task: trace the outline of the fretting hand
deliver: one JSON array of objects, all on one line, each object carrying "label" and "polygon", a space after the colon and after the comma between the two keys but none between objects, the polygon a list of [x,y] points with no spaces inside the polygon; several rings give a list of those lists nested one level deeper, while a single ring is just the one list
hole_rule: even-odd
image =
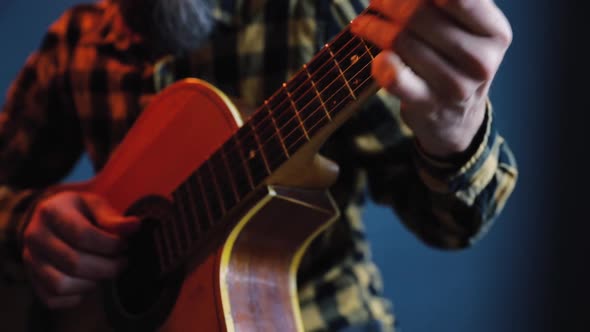
[{"label": "fretting hand", "polygon": [[402,116],[407,125],[412,129],[421,147],[429,154],[440,157],[445,157],[465,151],[469,146],[485,118],[485,104],[490,86],[512,38],[512,32],[508,20],[492,0],[436,0],[426,1],[409,20],[404,20],[399,9],[400,2],[413,0],[372,0],[369,7],[380,13],[382,17],[368,14],[359,16],[351,25],[354,33],[372,42],[383,50],[374,60],[372,70],[373,77],[384,89],[402,100]]}]

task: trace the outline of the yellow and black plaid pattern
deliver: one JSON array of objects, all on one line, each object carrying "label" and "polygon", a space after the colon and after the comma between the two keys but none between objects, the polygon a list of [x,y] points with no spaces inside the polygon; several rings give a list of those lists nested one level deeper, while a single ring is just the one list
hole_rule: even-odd
[{"label": "yellow and black plaid pattern", "polygon": [[[258,105],[312,57],[314,53],[368,5],[366,0],[218,0],[214,12],[217,26],[209,42],[188,57],[152,57],[143,39],[126,28],[114,1],[78,6],[67,12],[51,26],[39,50],[32,55],[10,89],[0,120],[0,236],[4,259],[1,267],[4,278],[17,279],[16,234],[36,196],[47,186],[58,181],[70,170],[84,150],[88,153],[95,169],[99,170],[154,94],[176,80],[192,76],[206,80],[230,95],[253,107]],[[468,153],[450,160],[436,160],[422,153],[399,117],[399,101],[382,91],[326,143],[322,153],[341,164],[341,177],[331,190],[342,212],[342,219],[313,243],[302,263],[299,273],[300,300],[305,327],[309,331],[392,331],[395,323],[389,302],[382,297],[382,284],[378,270],[372,261],[361,218],[363,202],[369,197],[393,208],[407,227],[428,244],[444,248],[468,247],[487,229],[504,205],[516,182],[517,173],[514,159],[504,140],[495,130],[490,105],[485,123]]]}]

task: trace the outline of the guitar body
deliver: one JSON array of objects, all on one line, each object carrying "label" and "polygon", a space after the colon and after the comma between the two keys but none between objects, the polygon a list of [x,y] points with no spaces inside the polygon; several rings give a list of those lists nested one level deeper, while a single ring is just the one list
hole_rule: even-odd
[{"label": "guitar body", "polygon": [[[204,245],[195,250],[183,264],[170,270],[152,295],[137,294],[125,295],[125,285],[143,281],[142,269],[130,259],[133,280],[111,282],[103,291],[88,296],[83,304],[73,309],[56,311],[54,315],[56,331],[154,331],[169,332],[192,331],[302,331],[296,288],[297,267],[306,247],[317,234],[337,218],[338,212],[329,195],[323,189],[303,190],[265,184],[258,188],[237,207],[224,216],[227,227],[211,234]],[[171,193],[225,141],[240,127],[241,121],[236,109],[223,94],[206,83],[196,80],[179,82],[161,93],[144,112],[101,172],[88,183],[67,186],[61,189],[87,191],[104,196],[119,212],[164,222],[174,217],[174,200]],[[136,255],[140,260],[153,261],[152,251],[139,248]],[[291,173],[302,167],[299,161]],[[298,158],[312,161],[318,158]]]}]

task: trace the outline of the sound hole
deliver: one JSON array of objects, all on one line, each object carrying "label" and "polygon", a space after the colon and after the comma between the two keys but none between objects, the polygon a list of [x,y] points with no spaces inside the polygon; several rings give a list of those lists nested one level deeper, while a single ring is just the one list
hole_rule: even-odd
[{"label": "sound hole", "polygon": [[128,268],[121,274],[116,283],[116,289],[120,298],[121,304],[129,314],[137,315],[148,311],[159,298],[166,283],[164,277],[160,275],[156,250],[151,235],[153,231],[154,225],[158,223],[158,220],[146,218],[142,220],[143,226],[139,233],[130,240],[128,255]]},{"label": "sound hole", "polygon": [[158,255],[154,241],[154,231],[163,223],[171,223],[176,216],[173,206],[169,201],[161,197],[151,196],[142,199],[132,205],[126,214],[137,216],[142,220],[141,229],[129,239],[128,258],[128,266],[108,287],[106,309],[110,316],[113,327],[118,331],[145,331],[154,330],[162,324],[172,309],[181,286],[184,273],[181,267],[163,274],[160,268]]}]

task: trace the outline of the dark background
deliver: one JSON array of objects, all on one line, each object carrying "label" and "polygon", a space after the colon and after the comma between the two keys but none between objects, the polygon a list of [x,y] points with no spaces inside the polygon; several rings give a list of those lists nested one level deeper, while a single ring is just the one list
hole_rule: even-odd
[{"label": "dark background", "polygon": [[[424,246],[403,228],[388,209],[371,205],[365,213],[375,259],[382,268],[387,296],[393,300],[402,332],[459,331],[495,332],[500,331],[590,331],[590,277],[588,262],[590,221],[586,214],[588,178],[586,138],[584,134],[588,132],[587,52],[584,47],[588,40],[586,6],[583,1],[503,0],[497,2],[513,24],[514,41],[497,76],[491,93],[499,128],[510,144],[518,160],[520,173],[518,185],[505,210],[487,236],[473,248],[462,252],[441,252]],[[0,90],[4,92],[30,52],[37,47],[44,30],[65,8],[81,1],[69,0],[42,1],[0,0]],[[84,159],[69,179],[82,179],[90,176],[88,162]],[[1,296],[10,296],[6,291]]]}]

